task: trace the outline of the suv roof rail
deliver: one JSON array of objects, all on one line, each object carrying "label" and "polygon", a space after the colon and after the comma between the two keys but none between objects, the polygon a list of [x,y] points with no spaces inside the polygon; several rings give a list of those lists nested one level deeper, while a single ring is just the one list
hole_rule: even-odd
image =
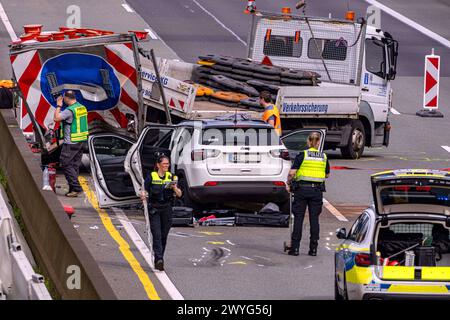
[{"label": "suv roof rail", "polygon": [[237,122],[238,121],[248,121],[252,120],[252,121],[256,121],[258,120],[253,120],[250,115],[246,113],[235,113],[233,114],[227,114],[215,117],[214,120],[231,121]]}]

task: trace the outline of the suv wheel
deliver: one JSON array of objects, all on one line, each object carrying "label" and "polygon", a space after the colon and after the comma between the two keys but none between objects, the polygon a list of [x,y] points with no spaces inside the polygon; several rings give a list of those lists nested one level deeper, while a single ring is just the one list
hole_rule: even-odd
[{"label": "suv wheel", "polygon": [[281,213],[289,215],[291,212],[291,210],[290,199],[287,200],[281,203],[278,203],[279,208]]},{"label": "suv wheel", "polygon": [[191,199],[189,192],[188,184],[186,179],[182,176],[180,174],[178,182],[178,185],[182,192],[182,196],[180,200],[183,205],[183,206],[192,208],[194,212],[194,215],[200,212],[199,209],[200,209],[198,205]]}]

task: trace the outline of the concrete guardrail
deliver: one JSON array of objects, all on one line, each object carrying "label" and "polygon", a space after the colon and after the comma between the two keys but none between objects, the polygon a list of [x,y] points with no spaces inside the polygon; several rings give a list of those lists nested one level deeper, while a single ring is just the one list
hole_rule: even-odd
[{"label": "concrete guardrail", "polygon": [[58,299],[116,299],[117,298],[93,257],[68,218],[61,204],[54,193],[42,190],[42,172],[40,164],[40,155],[33,154],[14,118],[13,111],[8,110],[0,110],[0,166],[6,174],[8,196],[17,206],[21,212],[21,216],[25,226],[25,237],[44,276],[50,280]]}]

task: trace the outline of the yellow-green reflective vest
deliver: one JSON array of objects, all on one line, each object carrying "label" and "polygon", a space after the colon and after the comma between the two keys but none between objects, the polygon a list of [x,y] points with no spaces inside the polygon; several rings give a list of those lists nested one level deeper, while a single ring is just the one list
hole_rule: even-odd
[{"label": "yellow-green reflective vest", "polygon": [[309,148],[308,150],[304,150],[304,158],[302,163],[300,167],[296,173],[295,180],[299,181],[320,182],[324,182],[326,177],[326,168],[327,158],[326,154],[321,152],[314,148]]},{"label": "yellow-green reflective vest", "polygon": [[153,171],[151,174],[151,179],[150,194],[149,198],[150,202],[156,202],[161,204],[171,200],[173,197],[173,189],[166,189],[165,186],[168,182],[169,184],[172,180],[172,174],[166,171],[164,179],[160,178],[157,171]]},{"label": "yellow-green reflective vest", "polygon": [[[71,142],[83,142],[87,140],[89,132],[88,125],[88,112],[85,106],[81,105],[80,103],[76,102],[66,109],[71,111],[73,115],[73,119],[70,125],[71,131]],[[61,126],[61,139],[64,135],[64,126]]]}]

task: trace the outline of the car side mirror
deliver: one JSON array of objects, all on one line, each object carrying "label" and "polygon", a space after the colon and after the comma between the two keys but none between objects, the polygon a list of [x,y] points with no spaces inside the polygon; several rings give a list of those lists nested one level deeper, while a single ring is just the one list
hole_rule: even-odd
[{"label": "car side mirror", "polygon": [[346,228],[340,228],[336,230],[336,237],[339,239],[346,239],[347,237]]}]

